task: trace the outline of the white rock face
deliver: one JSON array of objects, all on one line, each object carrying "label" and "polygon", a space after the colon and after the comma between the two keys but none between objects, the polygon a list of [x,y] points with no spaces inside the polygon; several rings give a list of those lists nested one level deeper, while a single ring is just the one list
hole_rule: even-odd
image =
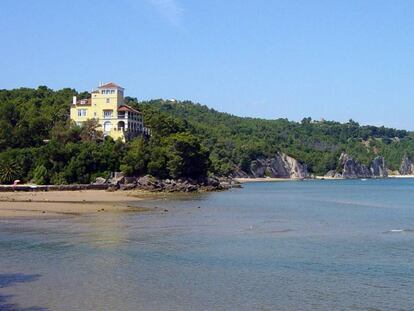
[{"label": "white rock face", "polygon": [[385,159],[382,157],[379,156],[375,158],[374,159],[371,163],[370,170],[373,177],[388,177],[388,171],[386,165]]},{"label": "white rock face", "polygon": [[402,175],[410,175],[414,174],[414,165],[410,158],[406,155],[402,160],[401,167],[400,165],[399,173]]},{"label": "white rock face", "polygon": [[295,178],[293,179],[309,178],[310,176],[306,165],[301,163],[296,159],[278,151],[273,158],[261,159],[256,159],[251,163],[249,172],[245,172],[248,176],[258,178],[266,177],[281,178]]},{"label": "white rock face", "polygon": [[341,177],[346,179],[361,178],[381,178],[388,177],[387,167],[384,158],[379,156],[375,158],[371,163],[369,167],[365,165],[360,163],[345,153],[342,153],[339,160],[342,171]]}]

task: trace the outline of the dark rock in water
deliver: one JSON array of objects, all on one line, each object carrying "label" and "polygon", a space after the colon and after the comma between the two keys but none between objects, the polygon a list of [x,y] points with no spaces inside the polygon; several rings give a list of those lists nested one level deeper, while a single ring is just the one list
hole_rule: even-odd
[{"label": "dark rock in water", "polygon": [[242,184],[240,183],[236,184],[232,184],[231,187],[232,188],[243,188]]},{"label": "dark rock in water", "polygon": [[410,175],[414,174],[414,164],[410,158],[406,155],[405,155],[402,160],[400,167],[399,172],[401,175]]},{"label": "dark rock in water", "polygon": [[220,180],[217,178],[213,177],[209,177],[208,179],[207,177],[207,185],[215,187],[218,187],[220,184]]},{"label": "dark rock in water", "polygon": [[138,179],[136,184],[136,188],[149,191],[158,192],[164,191],[165,192],[195,192],[200,190],[205,191],[210,191],[223,190],[222,183],[219,179],[215,177],[203,178],[197,180],[189,178],[187,179],[181,178],[177,180],[172,179],[160,180],[151,176],[147,175]]},{"label": "dark rock in water", "polygon": [[149,175],[145,175],[147,176],[140,177],[137,181],[137,188],[145,190],[151,190],[155,188],[156,186],[156,179],[153,177]]},{"label": "dark rock in water", "polygon": [[273,158],[259,158],[251,162],[248,173],[241,170],[235,172],[235,177],[246,177],[261,178],[265,177],[280,178],[296,178],[294,179],[309,178],[310,176],[306,164],[304,164],[292,157],[278,151]]},{"label": "dark rock in water", "polygon": [[191,179],[181,179],[175,180],[171,179],[163,180],[158,179],[149,175],[138,178],[134,177],[125,177],[119,174],[115,177],[109,183],[102,178],[97,179],[97,183],[88,184],[58,185],[19,185],[15,186],[9,185],[0,185],[0,192],[25,191],[33,191],[37,192],[42,191],[69,191],[92,190],[100,190],[115,191],[119,189],[124,190],[130,190],[137,189],[155,192],[185,192],[208,191],[213,191],[222,190],[234,187],[238,185],[235,181],[230,178],[227,178],[222,181],[218,177],[200,178],[199,180]]}]

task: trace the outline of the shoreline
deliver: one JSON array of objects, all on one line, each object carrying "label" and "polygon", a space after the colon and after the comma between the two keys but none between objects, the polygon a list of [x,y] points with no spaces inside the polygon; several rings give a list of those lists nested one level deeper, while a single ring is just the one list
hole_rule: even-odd
[{"label": "shoreline", "polygon": [[414,178],[414,175],[390,175],[386,177],[376,177],[366,178],[362,177],[354,178],[348,178],[338,177],[340,178],[333,177],[319,176],[315,176],[314,180],[351,180],[370,179],[374,180],[377,179],[407,179]]},{"label": "shoreline", "polygon": [[299,181],[302,179],[292,178],[277,178],[266,177],[262,178],[234,178],[234,180],[240,183],[245,183],[264,182],[274,182],[293,181]]},{"label": "shoreline", "polygon": [[85,191],[58,191],[36,192],[8,192],[0,193],[0,219],[14,217],[45,217],[68,216],[78,216],[86,214],[90,214],[106,212],[116,213],[121,212],[142,212],[151,211],[154,209],[138,206],[132,203],[155,197],[154,195],[138,191],[118,191],[110,192],[102,190],[89,190]]},{"label": "shoreline", "polygon": [[353,180],[368,179],[407,179],[414,178],[414,175],[390,175],[387,177],[365,178],[362,177],[358,178],[348,178],[338,177],[340,178],[332,177],[320,176],[316,176],[313,178],[307,178],[303,179],[295,178],[273,178],[269,177],[259,178],[234,178],[234,180],[240,183],[244,183],[267,182],[282,182],[291,181],[314,180],[350,180],[355,179]]}]

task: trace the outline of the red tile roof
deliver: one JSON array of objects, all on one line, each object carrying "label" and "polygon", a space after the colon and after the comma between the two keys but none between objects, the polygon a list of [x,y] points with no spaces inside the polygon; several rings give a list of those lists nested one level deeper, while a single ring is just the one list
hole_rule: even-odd
[{"label": "red tile roof", "polygon": [[118,111],[123,111],[132,112],[136,113],[141,114],[141,112],[127,105],[123,105],[119,107],[118,106]]},{"label": "red tile roof", "polygon": [[123,88],[116,84],[112,82],[111,82],[104,84],[98,87],[99,89],[104,88],[118,88],[123,89]]}]

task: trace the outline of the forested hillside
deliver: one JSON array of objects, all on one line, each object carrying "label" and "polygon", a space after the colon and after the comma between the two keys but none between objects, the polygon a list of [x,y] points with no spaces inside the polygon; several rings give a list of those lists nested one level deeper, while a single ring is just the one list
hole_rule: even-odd
[{"label": "forested hillside", "polygon": [[284,119],[270,120],[237,117],[229,114],[218,112],[207,107],[189,102],[180,102],[157,100],[139,103],[135,98],[126,97],[127,104],[134,106],[143,112],[146,125],[152,132],[151,137],[139,138],[125,144],[107,137],[103,139],[102,133],[96,122],[90,121],[80,128],[69,121],[69,109],[72,96],[77,95],[79,99],[90,96],[87,92],[80,93],[68,88],[56,91],[42,86],[36,89],[23,88],[12,90],[0,90],[0,183],[9,183],[16,179],[44,184],[89,183],[99,176],[107,177],[112,172],[121,170],[130,175],[150,174],[161,178],[202,177],[208,174],[229,175],[238,168],[246,169],[253,159],[271,157],[277,151],[281,151],[307,164],[311,173],[322,174],[337,168],[339,155],[344,151],[366,164],[377,155],[384,156],[390,169],[397,170],[404,155],[412,158],[414,154],[414,136],[407,131],[371,126],[362,126],[351,120],[345,124],[329,121],[315,122],[306,117],[299,123]]},{"label": "forested hillside", "polygon": [[366,165],[377,155],[381,155],[385,157],[388,167],[392,170],[398,170],[404,155],[412,156],[414,152],[414,135],[408,131],[374,126],[361,126],[356,122],[351,120],[344,124],[332,121],[313,121],[309,118],[305,118],[300,122],[293,122],[286,119],[268,120],[253,118],[243,118],[224,113],[218,112],[205,106],[188,102],[177,102],[157,100],[139,103],[140,108],[149,116],[155,114],[164,113],[187,122],[192,132],[201,138],[204,146],[210,151],[211,169],[215,174],[224,175],[228,174],[237,166],[245,168],[257,157],[271,157],[277,151],[281,151],[307,164],[311,173],[320,175],[337,168],[339,157],[342,151],[347,153]]},{"label": "forested hillside", "polygon": [[93,182],[98,177],[109,177],[112,172],[121,170],[130,175],[140,175],[149,174],[161,178],[179,178],[184,177],[197,178],[206,176],[210,165],[208,150],[200,144],[200,140],[190,132],[185,123],[178,119],[162,114],[150,116],[146,125],[152,129],[152,137],[138,138],[125,144],[121,141],[115,141],[109,137],[104,138],[100,127],[94,120],[88,120],[81,128],[69,119],[69,110],[72,96],[77,95],[79,99],[91,96],[87,92],[79,93],[72,89],[65,89],[57,91],[42,86],[37,89],[22,88],[13,90],[0,90],[0,183],[11,183],[17,179],[26,182],[32,181],[38,184],[64,184]]}]

